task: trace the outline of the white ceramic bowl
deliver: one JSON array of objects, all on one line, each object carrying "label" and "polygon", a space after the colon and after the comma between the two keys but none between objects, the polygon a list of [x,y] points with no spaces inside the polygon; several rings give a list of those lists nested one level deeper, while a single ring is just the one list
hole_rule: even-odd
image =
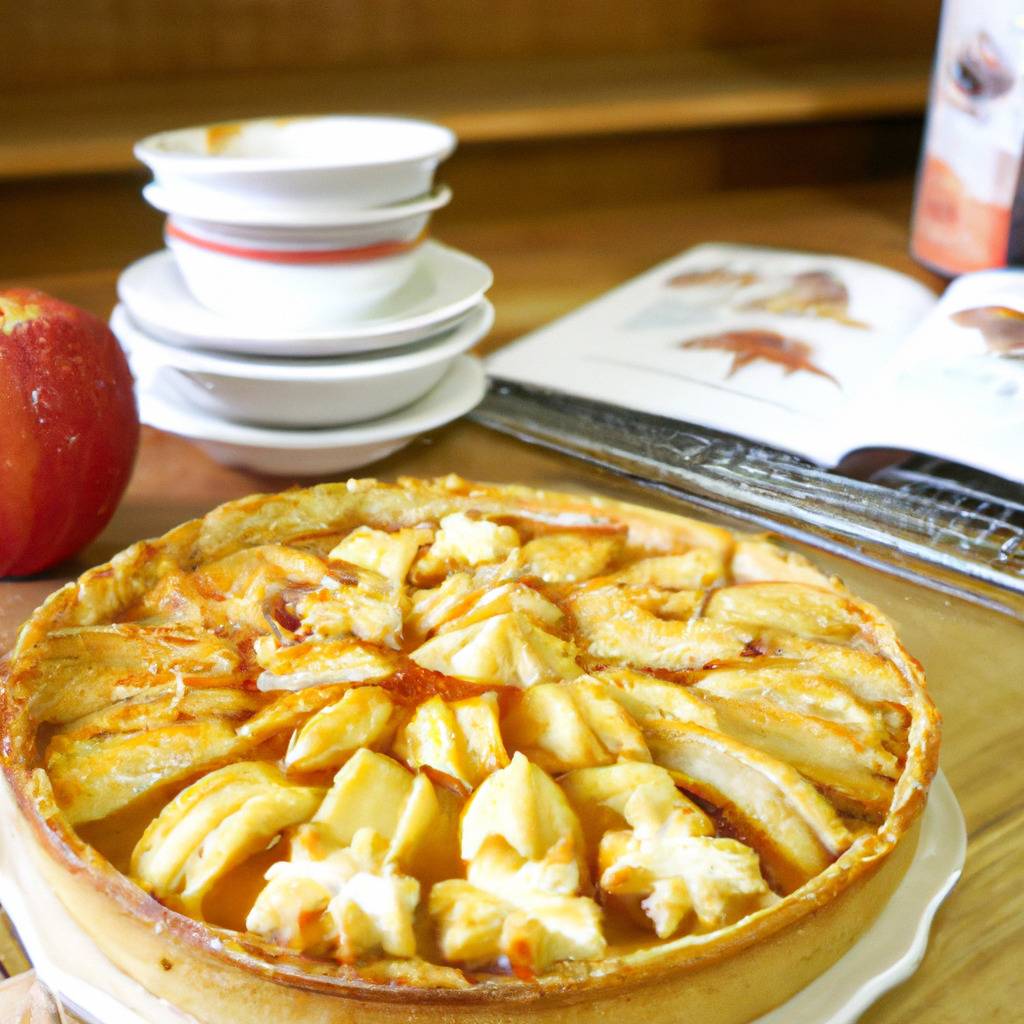
[{"label": "white ceramic bowl", "polygon": [[484,263],[466,254],[429,239],[421,246],[418,266],[408,283],[352,323],[299,327],[292,322],[270,323],[254,320],[246,322],[216,314],[198,302],[185,285],[173,255],[166,248],[138,260],[123,271],[117,282],[117,294],[134,322],[155,338],[181,347],[209,349],[252,356],[306,357],[331,357],[393,348],[432,337],[452,326],[478,304],[493,281],[492,273]]},{"label": "white ceramic bowl", "polygon": [[418,402],[392,415],[365,424],[322,430],[277,430],[240,425],[182,410],[163,394],[141,388],[138,394],[140,417],[145,424],[194,440],[218,462],[288,477],[320,476],[345,471],[381,458],[409,443],[417,434],[439,427],[469,412],[482,399],[485,389],[485,377],[481,362],[472,356],[459,356],[439,383]]},{"label": "white ceramic bowl", "polygon": [[228,249],[254,250],[271,254],[276,252],[333,251],[349,252],[358,259],[356,250],[412,243],[424,235],[430,219],[430,212],[418,212],[404,217],[369,218],[350,224],[291,227],[268,227],[216,222],[207,219],[191,218],[175,214],[168,217],[165,232],[169,229],[203,243]]},{"label": "white ceramic bowl", "polygon": [[207,234],[193,234],[169,220],[165,228],[165,242],[174,256],[189,290],[204,307],[240,322],[303,328],[351,322],[402,287],[415,271],[421,238],[338,248],[266,241],[257,244],[214,240]]},{"label": "white ceramic bowl", "polygon": [[366,209],[352,209],[334,206],[322,207],[299,203],[255,206],[244,201],[232,201],[231,196],[218,196],[215,201],[184,198],[151,181],[141,190],[148,204],[165,213],[221,227],[230,226],[252,230],[267,228],[282,232],[315,230],[362,225],[391,223],[434,212],[451,202],[452,190],[446,185],[438,185],[430,193],[392,204]]},{"label": "white ceramic bowl", "polygon": [[151,168],[156,181],[175,202],[204,202],[228,199],[255,207],[306,204],[312,207],[358,209],[385,205],[429,193],[438,164],[453,151],[457,139],[449,129],[424,121],[394,117],[332,115],[249,120],[167,131],[146,138],[135,145],[136,157]]},{"label": "white ceramic bowl", "polygon": [[457,357],[482,339],[493,325],[494,309],[486,299],[453,329],[422,342],[379,355],[315,360],[271,360],[246,358],[178,348],[156,340],[134,325],[123,307],[115,308],[110,325],[128,354],[140,388],[156,392],[185,409],[236,422],[272,427],[305,428],[343,425],[385,416],[418,400],[438,382]]}]

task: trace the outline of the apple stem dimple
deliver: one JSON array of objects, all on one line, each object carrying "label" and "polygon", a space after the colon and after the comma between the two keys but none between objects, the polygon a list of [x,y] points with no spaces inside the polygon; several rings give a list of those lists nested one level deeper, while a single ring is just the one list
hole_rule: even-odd
[{"label": "apple stem dimple", "polygon": [[38,318],[42,313],[42,309],[38,304],[30,302],[24,304],[14,299],[10,296],[0,296],[0,332],[8,334],[12,333],[14,329],[22,323]]}]

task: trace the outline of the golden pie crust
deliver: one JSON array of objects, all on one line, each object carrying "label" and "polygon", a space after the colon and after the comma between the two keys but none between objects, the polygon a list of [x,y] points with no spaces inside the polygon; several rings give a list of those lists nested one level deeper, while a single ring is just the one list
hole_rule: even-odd
[{"label": "golden pie crust", "polygon": [[43,873],[77,921],[121,970],[206,1024],[235,1024],[264,1019],[311,1022],[569,1020],[746,1022],[782,1002],[839,959],[884,906],[910,862],[938,753],[939,723],[920,669],[882,615],[803,559],[762,539],[609,499],[468,482],[455,476],[433,480],[358,480],[233,501],[152,541],[140,542],[53,594],[24,625],[2,676],[3,767]]}]

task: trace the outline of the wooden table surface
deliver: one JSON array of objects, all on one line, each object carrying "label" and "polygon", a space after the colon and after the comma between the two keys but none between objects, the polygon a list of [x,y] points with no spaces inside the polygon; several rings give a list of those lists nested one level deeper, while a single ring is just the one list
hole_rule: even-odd
[{"label": "wooden table surface", "polygon": [[[882,606],[896,620],[909,647],[923,662],[945,720],[942,765],[964,809],[970,840],[965,877],[938,915],[927,956],[915,977],[884,998],[862,1018],[870,1024],[946,1024],[1024,1021],[1024,778],[1021,753],[1024,748],[1024,631],[1020,623],[851,564],[837,566],[855,590]],[[560,314],[689,245],[708,240],[739,241],[844,253],[884,263],[937,285],[906,254],[910,185],[897,182],[857,186],[715,194],[656,206],[568,211],[552,216],[464,227],[444,239],[487,260],[495,269],[494,299],[499,315],[489,348]],[[146,429],[135,474],[122,504],[107,530],[73,563],[40,579],[0,583],[0,648],[9,643],[20,620],[55,586],[137,539],[158,534],[226,499],[295,482],[220,467],[184,440]],[[434,474],[453,470],[477,478],[616,490],[621,486],[578,465],[461,422],[420,439],[403,452],[361,471],[359,475]],[[106,271],[51,276],[30,282],[105,315],[113,304],[116,267]],[[4,956],[3,924],[0,920],[0,959]]]}]

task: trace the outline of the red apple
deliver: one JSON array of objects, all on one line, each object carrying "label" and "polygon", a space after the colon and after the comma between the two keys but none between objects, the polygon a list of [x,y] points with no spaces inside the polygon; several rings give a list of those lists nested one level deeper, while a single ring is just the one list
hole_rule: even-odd
[{"label": "red apple", "polygon": [[110,328],[92,314],[37,290],[0,288],[0,577],[33,574],[74,554],[97,535],[109,521],[128,482],[138,445],[139,425],[131,375],[125,358]]}]

